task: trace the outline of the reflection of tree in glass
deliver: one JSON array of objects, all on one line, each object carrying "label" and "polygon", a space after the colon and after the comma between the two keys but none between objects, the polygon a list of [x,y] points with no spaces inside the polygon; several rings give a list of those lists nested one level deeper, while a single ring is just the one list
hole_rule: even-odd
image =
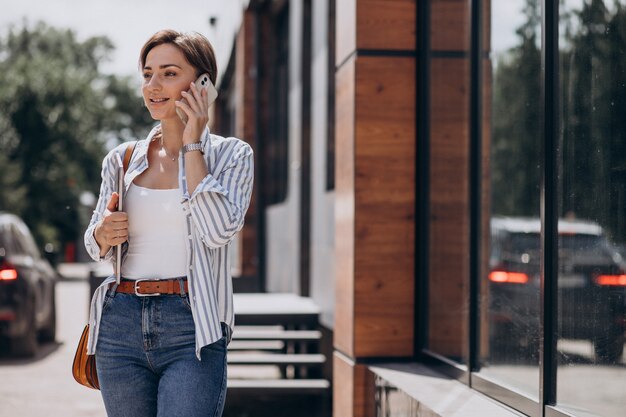
[{"label": "reflection of tree in glass", "polygon": [[[600,0],[584,1],[580,10],[570,10],[564,2],[560,18],[561,34],[560,69],[559,73],[560,83],[561,136],[558,141],[561,162],[560,175],[560,213],[574,212],[577,217],[595,220],[602,225],[613,240],[622,241],[626,236],[626,94],[626,9],[617,2],[607,7],[608,2]],[[538,214],[542,134],[540,130],[542,105],[540,95],[541,53],[540,46],[540,9],[538,0],[527,0],[523,12],[526,17],[524,24],[517,29],[518,45],[510,49],[498,61],[493,76],[492,172],[493,212],[500,215],[530,216]]]},{"label": "reflection of tree in glass", "polygon": [[114,47],[106,37],[96,37],[79,42],[72,31],[56,29],[40,23],[33,27],[12,28],[0,41],[0,144],[0,210],[13,212],[24,218],[40,244],[50,242],[56,245],[76,241],[82,229],[79,195],[85,190],[97,192],[101,165],[106,140],[116,137],[126,140],[145,131],[150,122],[147,113],[142,110],[138,90],[130,80],[100,73],[99,67]]},{"label": "reflection of tree in glass", "polygon": [[508,51],[499,59],[495,68],[493,80],[492,143],[491,165],[492,169],[493,214],[519,216],[537,216],[539,211],[540,151],[540,71],[541,65],[540,36],[541,18],[538,0],[527,0],[523,12],[526,17],[526,22],[515,31],[520,43]]},{"label": "reflection of tree in glass", "polygon": [[603,225],[613,240],[623,240],[626,235],[626,220],[624,210],[626,202],[626,119],[623,114],[626,103],[626,64],[624,60],[624,48],[626,44],[626,10],[616,2],[610,9],[603,0],[592,0],[583,4],[581,9],[568,15],[574,22],[564,36],[564,47],[561,51],[561,108],[562,113],[560,146],[562,150],[562,211],[575,211],[578,217],[592,219]]}]

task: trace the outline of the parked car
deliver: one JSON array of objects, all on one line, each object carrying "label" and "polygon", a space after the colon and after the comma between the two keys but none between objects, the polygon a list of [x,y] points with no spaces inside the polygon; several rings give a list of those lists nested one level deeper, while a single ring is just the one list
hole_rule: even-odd
[{"label": "parked car", "polygon": [[42,341],[54,341],[56,332],[55,288],[57,279],[57,273],[47,260],[42,257],[26,224],[18,217],[12,214],[0,212],[0,336],[9,340],[11,351],[18,356],[34,356],[38,349],[38,339]]},{"label": "parked car", "polygon": [[[558,224],[559,242],[558,267],[558,333],[560,338],[589,340],[593,343],[596,361],[603,363],[614,363],[622,356],[624,347],[624,334],[626,279],[622,257],[607,239],[602,229],[597,223],[578,220],[560,220]],[[539,330],[540,304],[540,272],[541,256],[540,221],[536,218],[495,217],[491,221],[491,243],[490,270],[487,278],[489,287],[489,334],[492,353],[521,346],[527,348],[527,352],[537,352],[540,339]]]}]

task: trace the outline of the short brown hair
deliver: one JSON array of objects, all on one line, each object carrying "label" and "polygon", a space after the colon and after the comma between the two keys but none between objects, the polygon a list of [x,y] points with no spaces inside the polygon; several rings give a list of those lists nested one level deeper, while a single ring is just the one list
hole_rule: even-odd
[{"label": "short brown hair", "polygon": [[145,66],[145,62],[148,54],[154,47],[164,44],[172,44],[179,48],[187,60],[196,70],[198,76],[204,73],[208,73],[211,80],[215,85],[217,77],[217,68],[215,54],[212,46],[206,37],[197,32],[183,33],[168,29],[155,33],[142,47],[139,61],[141,70]]}]

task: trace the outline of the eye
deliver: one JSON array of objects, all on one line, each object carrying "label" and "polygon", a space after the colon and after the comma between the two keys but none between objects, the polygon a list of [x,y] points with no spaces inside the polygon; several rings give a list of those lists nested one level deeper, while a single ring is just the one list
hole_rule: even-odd
[{"label": "eye", "polygon": [[171,77],[176,76],[176,72],[172,71],[166,71],[165,74],[166,77]]},{"label": "eye", "polygon": [[150,73],[146,73],[148,72],[144,73],[143,72],[142,76],[144,80],[146,80],[150,78],[152,74]]}]

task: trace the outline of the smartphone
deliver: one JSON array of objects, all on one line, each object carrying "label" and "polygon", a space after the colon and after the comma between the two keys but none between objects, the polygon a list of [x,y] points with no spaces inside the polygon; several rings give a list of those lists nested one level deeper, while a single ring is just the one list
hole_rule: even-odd
[{"label": "smartphone", "polygon": [[[194,83],[198,90],[200,91],[204,88],[207,92],[209,107],[214,102],[218,95],[218,93],[215,87],[211,81],[208,74],[204,73],[198,77],[198,78]],[[187,123],[187,115],[182,110],[177,107],[176,111],[178,115],[185,124]],[[182,102],[187,103],[187,102],[183,97]]]}]

